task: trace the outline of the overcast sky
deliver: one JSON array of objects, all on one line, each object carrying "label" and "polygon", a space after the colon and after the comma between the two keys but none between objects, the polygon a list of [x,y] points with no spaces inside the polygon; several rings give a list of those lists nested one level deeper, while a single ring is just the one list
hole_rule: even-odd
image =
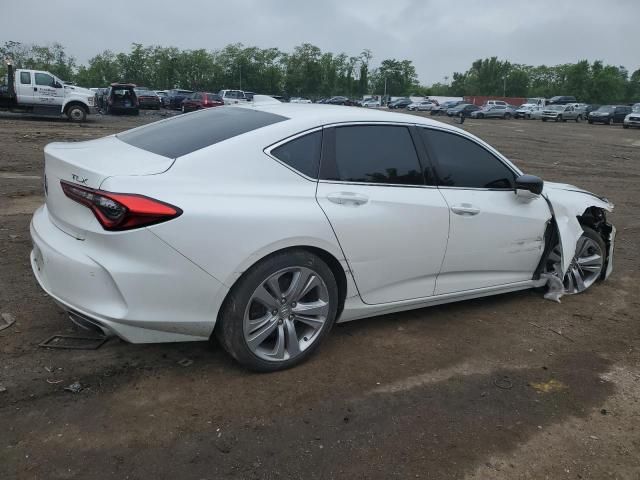
[{"label": "overcast sky", "polygon": [[466,71],[473,60],[494,55],[515,63],[554,65],[586,59],[624,66],[631,72],[640,68],[640,0],[323,0],[319,1],[287,0],[187,0],[168,2],[141,0],[69,0],[48,2],[34,1],[2,0],[3,21],[0,30],[0,43],[9,40],[42,44],[59,42],[82,63],[103,50],[127,51],[132,41],[148,45],[176,46],[183,49],[216,49],[238,41],[248,46],[275,47],[287,51],[304,42],[309,42],[326,51],[356,55],[366,48],[372,50],[374,67],[384,58],[409,59],[415,63],[421,83],[430,84],[451,76],[453,71]]}]

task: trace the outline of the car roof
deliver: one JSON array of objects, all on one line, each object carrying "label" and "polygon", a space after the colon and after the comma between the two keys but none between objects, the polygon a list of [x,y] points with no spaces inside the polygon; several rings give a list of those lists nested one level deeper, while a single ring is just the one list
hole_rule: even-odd
[{"label": "car roof", "polygon": [[383,110],[367,109],[359,107],[337,106],[326,104],[271,103],[259,104],[239,105],[230,108],[253,108],[283,116],[300,123],[319,126],[323,125],[346,122],[390,122],[419,124],[439,127],[452,130],[458,129],[438,121],[432,120],[421,116],[387,111]]},{"label": "car roof", "polygon": [[111,83],[110,87],[129,88],[135,88],[137,87],[136,84],[130,83],[122,83],[114,82],[116,83]]}]

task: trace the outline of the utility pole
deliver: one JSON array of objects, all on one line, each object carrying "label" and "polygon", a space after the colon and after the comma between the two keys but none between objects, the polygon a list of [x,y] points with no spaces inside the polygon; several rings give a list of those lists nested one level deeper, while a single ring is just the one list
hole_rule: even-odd
[{"label": "utility pole", "polygon": [[241,69],[242,65],[240,63],[239,66],[239,90],[242,90],[242,74]]},{"label": "utility pole", "polygon": [[384,98],[386,102],[387,100],[387,78],[385,74],[384,91],[383,99]]},{"label": "utility pole", "polygon": [[503,97],[506,97],[506,76],[507,75],[503,76]]}]

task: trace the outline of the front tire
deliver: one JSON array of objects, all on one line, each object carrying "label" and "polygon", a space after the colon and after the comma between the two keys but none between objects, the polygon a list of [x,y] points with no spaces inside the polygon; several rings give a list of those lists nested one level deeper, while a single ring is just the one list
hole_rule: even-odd
[{"label": "front tire", "polygon": [[78,105],[71,105],[67,110],[66,115],[69,120],[75,123],[81,123],[85,121],[87,114],[84,108]]},{"label": "front tire", "polygon": [[331,270],[323,260],[306,250],[296,249],[274,254],[262,260],[246,272],[231,290],[221,309],[215,333],[221,345],[231,356],[248,369],[260,372],[271,372],[290,368],[308,359],[328,334],[336,319],[339,295],[336,281]]},{"label": "front tire", "polygon": [[[578,240],[574,257],[563,279],[564,294],[574,294],[583,292],[602,278],[605,269],[606,261],[606,246],[601,234],[583,224],[583,233]],[[547,268],[547,272],[558,276],[560,269],[561,248],[558,244],[550,253]]]}]

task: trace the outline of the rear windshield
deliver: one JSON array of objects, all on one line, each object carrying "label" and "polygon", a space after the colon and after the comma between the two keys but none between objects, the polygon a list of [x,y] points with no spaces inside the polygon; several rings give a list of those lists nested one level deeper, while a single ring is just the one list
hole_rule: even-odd
[{"label": "rear windshield", "polygon": [[174,158],[182,156],[231,138],[288,119],[287,117],[261,111],[236,107],[220,107],[182,116],[178,116],[168,120],[155,123],[118,134],[117,138],[128,144],[168,158]]}]

